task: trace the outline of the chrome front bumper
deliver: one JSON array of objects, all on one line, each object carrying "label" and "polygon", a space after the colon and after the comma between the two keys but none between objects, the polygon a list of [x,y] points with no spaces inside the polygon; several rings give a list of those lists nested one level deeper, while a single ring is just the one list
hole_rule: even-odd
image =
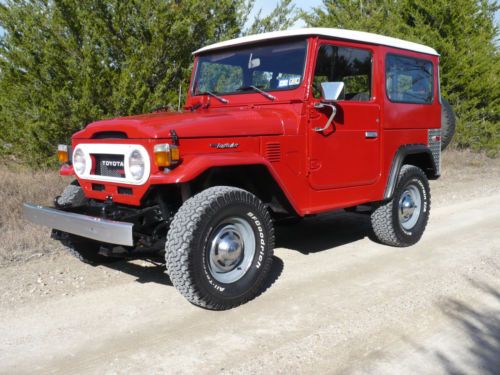
[{"label": "chrome front bumper", "polygon": [[67,212],[51,208],[25,203],[23,209],[25,218],[31,222],[64,232],[99,241],[118,245],[133,246],[133,223],[120,222],[79,214]]}]

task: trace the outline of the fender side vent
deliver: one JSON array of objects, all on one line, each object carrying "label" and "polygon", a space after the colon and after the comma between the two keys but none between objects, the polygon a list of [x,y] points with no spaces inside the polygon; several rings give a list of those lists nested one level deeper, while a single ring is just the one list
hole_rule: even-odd
[{"label": "fender side vent", "polygon": [[281,159],[281,147],[280,143],[268,143],[266,144],[265,153],[265,157],[271,162],[279,162]]}]

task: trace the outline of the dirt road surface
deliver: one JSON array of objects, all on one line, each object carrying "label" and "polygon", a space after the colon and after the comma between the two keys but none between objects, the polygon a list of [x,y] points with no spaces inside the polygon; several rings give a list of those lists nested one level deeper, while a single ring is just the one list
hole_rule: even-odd
[{"label": "dirt road surface", "polygon": [[498,175],[494,184],[478,181],[464,184],[459,192],[433,182],[434,196],[430,222],[423,238],[416,246],[403,249],[379,245],[370,239],[369,223],[367,216],[352,214],[331,214],[307,220],[295,226],[278,228],[278,244],[268,288],[262,295],[244,306],[225,312],[206,311],[188,304],[170,284],[162,266],[141,259],[96,267],[85,265],[62,253],[3,268],[0,275],[0,373],[52,373],[56,374],[77,373],[111,374],[118,373],[228,373],[245,374],[249,373],[422,374],[500,374],[500,196]]}]

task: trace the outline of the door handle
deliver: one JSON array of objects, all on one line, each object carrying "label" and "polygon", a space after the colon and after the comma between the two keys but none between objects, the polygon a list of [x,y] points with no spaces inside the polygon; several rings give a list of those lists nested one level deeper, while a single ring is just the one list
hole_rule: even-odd
[{"label": "door handle", "polygon": [[365,138],[370,139],[376,139],[378,136],[378,132],[376,131],[366,131],[365,134]]},{"label": "door handle", "polygon": [[330,126],[337,112],[337,108],[332,104],[324,103],[315,103],[314,106],[317,109],[321,109],[327,107],[332,109],[332,112],[327,122],[324,127],[316,127],[315,126],[314,131],[318,132],[322,132],[328,129]]}]

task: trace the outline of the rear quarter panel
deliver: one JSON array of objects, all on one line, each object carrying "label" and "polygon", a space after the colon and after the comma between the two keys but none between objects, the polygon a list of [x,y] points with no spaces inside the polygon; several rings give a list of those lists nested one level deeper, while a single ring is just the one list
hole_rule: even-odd
[{"label": "rear quarter panel", "polygon": [[[380,47],[377,62],[380,67],[378,71],[379,75],[384,78],[380,82],[382,90],[382,128],[390,130],[401,129],[420,129],[439,128],[441,120],[441,107],[439,98],[438,67],[439,59],[438,57],[410,51],[404,51],[394,48],[384,47]],[[405,56],[431,61],[433,64],[433,92],[434,94],[432,103],[428,104],[419,104],[392,102],[387,95],[386,81],[385,77],[387,56],[391,54]]]}]

